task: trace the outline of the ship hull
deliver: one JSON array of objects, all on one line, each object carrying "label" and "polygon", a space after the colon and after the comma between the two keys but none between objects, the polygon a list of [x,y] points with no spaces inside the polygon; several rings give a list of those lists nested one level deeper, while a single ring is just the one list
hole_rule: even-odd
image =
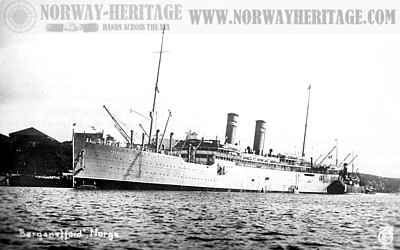
[{"label": "ship hull", "polygon": [[227,188],[218,188],[195,186],[190,186],[176,185],[157,183],[146,183],[127,181],[122,181],[106,179],[81,178],[76,178],[76,183],[78,187],[81,185],[95,185],[99,189],[105,189],[107,190],[111,189],[132,190],[157,190],[180,191],[204,191],[237,192],[258,192],[258,190],[247,190]]},{"label": "ship hull", "polygon": [[[165,184],[145,183],[126,181],[121,181],[105,179],[83,178],[76,178],[75,184],[77,188],[82,187],[82,185],[87,185],[91,186],[96,187],[91,189],[112,190],[135,190],[158,191],[196,191],[219,192],[257,192],[280,193],[293,193],[293,191],[291,190],[282,191],[278,190],[252,190],[229,188],[215,188],[211,187],[189,186],[185,186]],[[326,192],[301,192],[299,193],[322,194]]]},{"label": "ship hull", "polygon": [[237,165],[234,161],[222,160],[217,160],[211,165],[207,165],[185,162],[181,157],[138,150],[84,142],[76,144],[74,152],[75,164],[75,173],[74,178],[75,186],[84,185],[95,185],[99,188],[112,189],[162,190],[219,191],[276,192],[293,192],[295,186],[300,193],[327,193],[327,188],[331,182],[338,178],[334,175],[270,169],[260,167]]},{"label": "ship hull", "polygon": [[334,181],[327,187],[327,189],[328,194],[337,194],[356,193],[365,193],[365,188],[361,186],[357,185],[352,185],[346,184],[342,181],[338,180]]}]

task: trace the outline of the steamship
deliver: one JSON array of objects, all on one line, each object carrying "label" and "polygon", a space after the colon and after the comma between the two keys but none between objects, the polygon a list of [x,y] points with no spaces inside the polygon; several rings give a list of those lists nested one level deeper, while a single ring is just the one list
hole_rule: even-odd
[{"label": "steamship", "polygon": [[245,152],[241,152],[235,144],[238,114],[230,113],[227,119],[226,142],[222,144],[218,139],[211,140],[199,139],[189,136],[172,146],[172,140],[168,140],[170,145],[163,149],[157,144],[158,138],[157,132],[155,143],[148,147],[142,139],[142,144],[128,147],[120,147],[116,145],[111,145],[102,138],[102,134],[96,134],[74,133],[74,183],[76,187],[89,186],[99,188],[168,190],[195,190],[228,191],[281,192],[326,193],[328,185],[338,179],[338,171],[326,167],[314,166],[311,160],[280,154],[274,154],[271,150],[265,155],[263,149],[265,134],[265,122],[261,120],[256,121],[253,149],[247,148]]},{"label": "steamship", "polygon": [[[238,115],[234,113],[227,114],[226,135],[223,141],[216,139],[200,139],[190,134],[184,139],[173,144],[172,132],[169,141],[169,145],[165,145],[163,140],[168,120],[160,141],[158,129],[153,136],[153,115],[155,111],[160,66],[164,37],[163,31],[156,82],[154,92],[153,105],[149,132],[142,133],[142,140],[140,144],[134,144],[132,133],[130,137],[110,112],[104,107],[114,122],[117,129],[126,140],[127,147],[123,147],[104,138],[102,133],[73,133],[73,179],[74,187],[79,188],[84,187],[122,189],[185,190],[236,191],[267,192],[320,193],[327,193],[328,186],[332,183],[336,183],[340,177],[337,169],[319,164],[314,164],[312,158],[308,159],[304,156],[304,148],[307,126],[309,101],[307,105],[307,113],[302,157],[274,153],[271,149],[266,153],[264,147],[266,124],[262,119],[256,121],[253,147],[240,150],[237,144],[236,132],[238,124]],[[310,87],[308,97],[308,102],[310,97]],[[147,136],[148,142],[144,142]]]}]

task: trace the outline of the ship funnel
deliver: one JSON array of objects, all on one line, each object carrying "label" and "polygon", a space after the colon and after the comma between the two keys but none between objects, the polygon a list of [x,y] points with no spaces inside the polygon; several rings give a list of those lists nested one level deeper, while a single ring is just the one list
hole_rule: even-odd
[{"label": "ship funnel", "polygon": [[265,138],[266,124],[266,122],[262,120],[257,120],[256,122],[254,138],[253,151],[254,149],[255,154],[260,155],[262,155],[263,154]]},{"label": "ship funnel", "polygon": [[235,144],[236,142],[236,132],[238,120],[238,114],[232,113],[228,113],[227,118],[226,134],[225,143],[231,144]]}]

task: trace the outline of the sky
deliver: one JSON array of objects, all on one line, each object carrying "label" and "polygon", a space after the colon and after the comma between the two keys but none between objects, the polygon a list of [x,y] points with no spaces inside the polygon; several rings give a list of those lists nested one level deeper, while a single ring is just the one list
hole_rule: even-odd
[{"label": "sky", "polygon": [[[167,131],[173,131],[177,138],[182,138],[188,130],[196,131],[202,138],[224,138],[227,112],[239,113],[238,136],[242,148],[253,144],[255,120],[261,119],[267,122],[266,149],[272,148],[275,152],[301,154],[307,99],[307,86],[312,84],[306,147],[306,155],[316,157],[329,151],[338,139],[340,160],[349,152],[359,155],[354,165],[361,172],[391,177],[400,177],[400,146],[400,118],[398,114],[400,90],[398,69],[400,34],[323,34],[201,34],[167,33],[160,73],[159,88],[160,92],[157,100],[157,128],[163,129],[170,108],[172,115]],[[3,44],[0,48],[0,133],[6,134],[29,127],[34,127],[60,141],[71,140],[72,124],[76,123],[75,131],[93,131],[92,126],[123,141],[102,106],[106,105],[126,127],[135,131],[135,141],[140,140],[139,122],[148,129],[148,121],[130,110],[147,115],[151,109],[161,35],[157,33],[123,34],[114,33],[110,34],[35,34],[30,37]]]}]

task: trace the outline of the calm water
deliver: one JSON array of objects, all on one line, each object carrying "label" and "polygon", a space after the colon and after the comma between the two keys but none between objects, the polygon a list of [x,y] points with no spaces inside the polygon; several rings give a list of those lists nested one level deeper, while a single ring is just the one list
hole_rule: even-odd
[{"label": "calm water", "polygon": [[[61,249],[66,247],[103,249],[118,248],[145,249],[149,248],[166,249],[202,249],[206,248],[229,249],[348,249],[361,248],[376,249],[400,247],[398,238],[400,225],[400,196],[383,194],[371,195],[340,195],[342,196],[246,193],[188,192],[146,191],[87,191],[68,189],[10,187],[0,187],[0,249],[13,248],[20,249],[37,248]],[[387,244],[390,240],[390,234],[381,234],[380,241],[378,235],[381,230],[391,231],[394,243]],[[64,239],[65,232],[74,238]]]}]

